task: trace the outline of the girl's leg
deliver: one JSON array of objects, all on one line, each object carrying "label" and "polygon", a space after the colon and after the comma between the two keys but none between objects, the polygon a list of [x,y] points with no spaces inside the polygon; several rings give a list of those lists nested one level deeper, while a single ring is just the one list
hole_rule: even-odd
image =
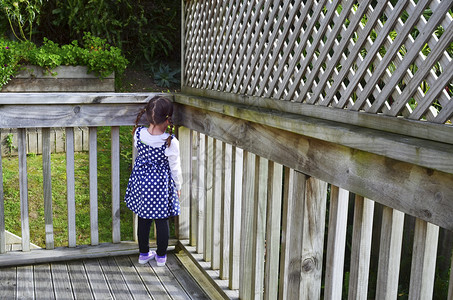
[{"label": "girl's leg", "polygon": [[169,225],[168,218],[166,219],[155,219],[157,239],[157,251],[156,251],[158,256],[162,256],[166,255],[167,247],[168,247],[169,233]]},{"label": "girl's leg", "polygon": [[139,248],[140,253],[148,253],[149,251],[149,237],[150,229],[152,221],[151,219],[145,219],[138,217],[138,233],[137,231]]}]

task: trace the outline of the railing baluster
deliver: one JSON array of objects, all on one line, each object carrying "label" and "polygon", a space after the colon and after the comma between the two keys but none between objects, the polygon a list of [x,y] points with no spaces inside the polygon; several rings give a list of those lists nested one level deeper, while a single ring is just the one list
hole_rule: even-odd
[{"label": "railing baluster", "polygon": [[30,251],[30,233],[28,212],[28,186],[27,177],[26,138],[26,129],[20,128],[18,131],[18,144],[19,166],[19,182],[21,210],[22,237],[22,251]]},{"label": "railing baluster", "polygon": [[120,165],[120,158],[119,127],[115,126],[111,126],[111,158],[112,172],[111,176],[112,184],[112,237],[113,243],[118,243],[121,241],[120,230]]},{"label": "railing baluster", "polygon": [[409,299],[421,299],[425,300],[432,299],[433,293],[436,259],[439,231],[439,227],[417,218],[415,223],[414,240],[412,259],[409,293]]},{"label": "railing baluster", "polygon": [[402,242],[404,227],[404,213],[393,209],[389,207],[384,207],[383,210],[380,246],[378,275],[376,291],[376,299],[396,299],[398,295],[399,270],[401,254]]},{"label": "railing baluster", "polygon": [[365,198],[361,196],[356,195],[354,213],[354,219],[352,239],[351,261],[349,285],[349,299],[367,299],[369,265],[370,263],[372,230],[374,206],[374,201]]},{"label": "railing baluster", "polygon": [[243,160],[244,154],[242,149],[236,147],[232,147],[232,189],[231,193],[232,195],[230,209],[230,233],[229,262],[229,289],[239,289],[240,283],[240,263],[241,251],[240,247],[241,233],[242,203],[243,171]]},{"label": "railing baluster", "polygon": [[220,226],[221,222],[221,200],[222,196],[221,183],[222,161],[221,163],[222,155],[222,141],[215,139],[213,146],[213,169],[212,167],[213,172],[212,176],[213,180],[212,187],[212,223],[211,238],[212,242],[211,257],[211,268],[217,271],[220,267],[220,243],[221,235],[220,237],[221,230]]},{"label": "railing baluster", "polygon": [[90,204],[90,219],[91,241],[91,245],[99,245],[98,219],[98,186],[97,163],[97,127],[89,127],[89,166]]},{"label": "railing baluster", "polygon": [[254,179],[256,162],[255,154],[248,152],[244,152],[244,173],[243,182],[242,205],[241,230],[240,275],[239,297],[244,300],[251,299],[252,290],[251,292],[253,276],[252,252],[253,250],[253,216],[254,203],[255,183]]},{"label": "railing baluster", "polygon": [[302,240],[303,224],[303,218],[300,217],[300,214],[303,210],[303,202],[300,198],[305,194],[306,175],[289,168],[285,167],[284,172],[284,191],[282,223],[282,234],[281,257],[280,276],[279,299],[299,299],[301,275]]},{"label": "railing baluster", "polygon": [[204,253],[205,245],[205,238],[204,234],[205,226],[205,203],[206,191],[205,187],[206,181],[206,141],[207,137],[203,134],[199,134],[198,137],[199,142],[199,147],[197,151],[197,171],[198,177],[197,196],[196,203],[198,216],[197,239],[196,250],[198,254]]},{"label": "railing baluster", "polygon": [[280,242],[281,220],[282,191],[283,177],[283,166],[275,162],[269,161],[268,171],[269,170],[268,186],[269,188],[267,200],[267,214],[266,237],[266,256],[265,266],[264,299],[267,300],[277,299],[278,295],[278,277],[280,253]]},{"label": "railing baluster", "polygon": [[[3,180],[2,156],[2,150],[0,145],[0,253],[5,253],[6,251],[6,237],[5,218],[4,201]],[[0,141],[2,140],[1,131],[0,132]]]},{"label": "railing baluster", "polygon": [[191,147],[191,132],[189,128],[183,127],[178,127],[178,135],[180,143],[184,147],[182,151],[180,151],[181,160],[181,164],[183,179],[183,183],[181,191],[180,205],[181,213],[178,219],[178,238],[181,240],[185,239],[189,239],[190,235],[190,199],[191,187],[190,183],[191,165],[191,160],[192,154]]},{"label": "railing baluster", "polygon": [[331,184],[329,216],[326,262],[326,274],[324,295],[325,299],[341,299],[342,294],[343,282],[344,263],[346,239],[347,222],[348,208],[349,192]]},{"label": "railing baluster", "polygon": [[68,247],[76,247],[76,220],[75,216],[76,212],[75,205],[75,177],[74,138],[74,128],[70,127],[67,127],[65,133],[66,131],[66,159],[67,193],[67,199],[68,221]]},{"label": "railing baluster", "polygon": [[190,192],[190,237],[189,242],[191,246],[196,246],[198,243],[198,186],[198,176],[199,178],[198,169],[198,154],[200,142],[200,134],[191,130],[190,139],[190,148],[191,152],[190,159],[190,168],[191,172],[189,178],[190,176],[190,185],[191,183]]},{"label": "railing baluster", "polygon": [[264,273],[264,266],[265,250],[267,202],[268,194],[268,160],[262,157],[256,156],[255,165],[255,172],[253,177],[255,181],[254,188],[255,188],[253,201],[252,248],[252,267],[251,271],[252,277],[251,299],[261,299],[263,295]]},{"label": "railing baluster", "polygon": [[213,181],[213,138],[206,136],[206,149],[205,153],[206,157],[206,161],[205,186],[205,201],[204,208],[205,206],[204,233],[204,259],[206,262],[210,262],[212,258],[212,203],[213,195],[212,191]]},{"label": "railing baluster", "polygon": [[232,186],[232,145],[224,143],[222,145],[222,166],[221,170],[222,175],[221,182],[221,209],[220,207],[221,214],[220,227],[221,231],[220,250],[221,248],[220,257],[220,270],[219,275],[221,279],[229,279],[229,265],[230,261],[229,257],[230,243],[230,225]]},{"label": "railing baluster", "polygon": [[46,249],[54,249],[53,217],[52,200],[52,194],[51,171],[51,157],[50,134],[50,128],[42,128],[42,153],[43,175],[43,183],[44,205],[45,230],[46,238]]}]

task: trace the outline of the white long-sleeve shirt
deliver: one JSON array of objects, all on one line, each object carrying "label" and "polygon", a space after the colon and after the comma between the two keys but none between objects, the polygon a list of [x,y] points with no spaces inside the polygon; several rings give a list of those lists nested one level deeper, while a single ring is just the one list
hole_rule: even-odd
[{"label": "white long-sleeve shirt", "polygon": [[[171,174],[176,186],[176,190],[180,190],[182,185],[182,173],[180,159],[179,141],[174,137],[171,142],[170,147],[165,148],[165,155],[168,157]],[[136,130],[140,130],[140,140],[147,145],[154,147],[161,147],[166,141],[169,136],[168,132],[160,135],[151,135],[148,131],[146,127],[141,127]],[[134,133],[134,144],[137,148],[137,137]]]}]

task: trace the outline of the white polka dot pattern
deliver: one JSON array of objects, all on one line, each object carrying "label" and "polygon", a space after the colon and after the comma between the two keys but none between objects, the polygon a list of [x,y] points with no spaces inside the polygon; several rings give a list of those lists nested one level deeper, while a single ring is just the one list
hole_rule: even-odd
[{"label": "white polka dot pattern", "polygon": [[179,215],[180,213],[180,207],[174,181],[171,176],[168,159],[165,155],[165,150],[168,144],[164,143],[161,147],[153,147],[140,142],[140,130],[136,129],[138,143],[137,144],[138,155],[135,161],[134,166],[128,184],[125,197],[125,201],[128,208],[142,218],[147,219],[161,219]]}]

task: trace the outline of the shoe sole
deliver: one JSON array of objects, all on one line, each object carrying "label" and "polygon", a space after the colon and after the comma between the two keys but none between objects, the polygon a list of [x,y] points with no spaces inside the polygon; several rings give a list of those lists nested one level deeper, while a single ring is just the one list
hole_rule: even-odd
[{"label": "shoe sole", "polygon": [[157,263],[157,266],[161,267],[165,266],[166,263],[165,262],[163,263]]}]

